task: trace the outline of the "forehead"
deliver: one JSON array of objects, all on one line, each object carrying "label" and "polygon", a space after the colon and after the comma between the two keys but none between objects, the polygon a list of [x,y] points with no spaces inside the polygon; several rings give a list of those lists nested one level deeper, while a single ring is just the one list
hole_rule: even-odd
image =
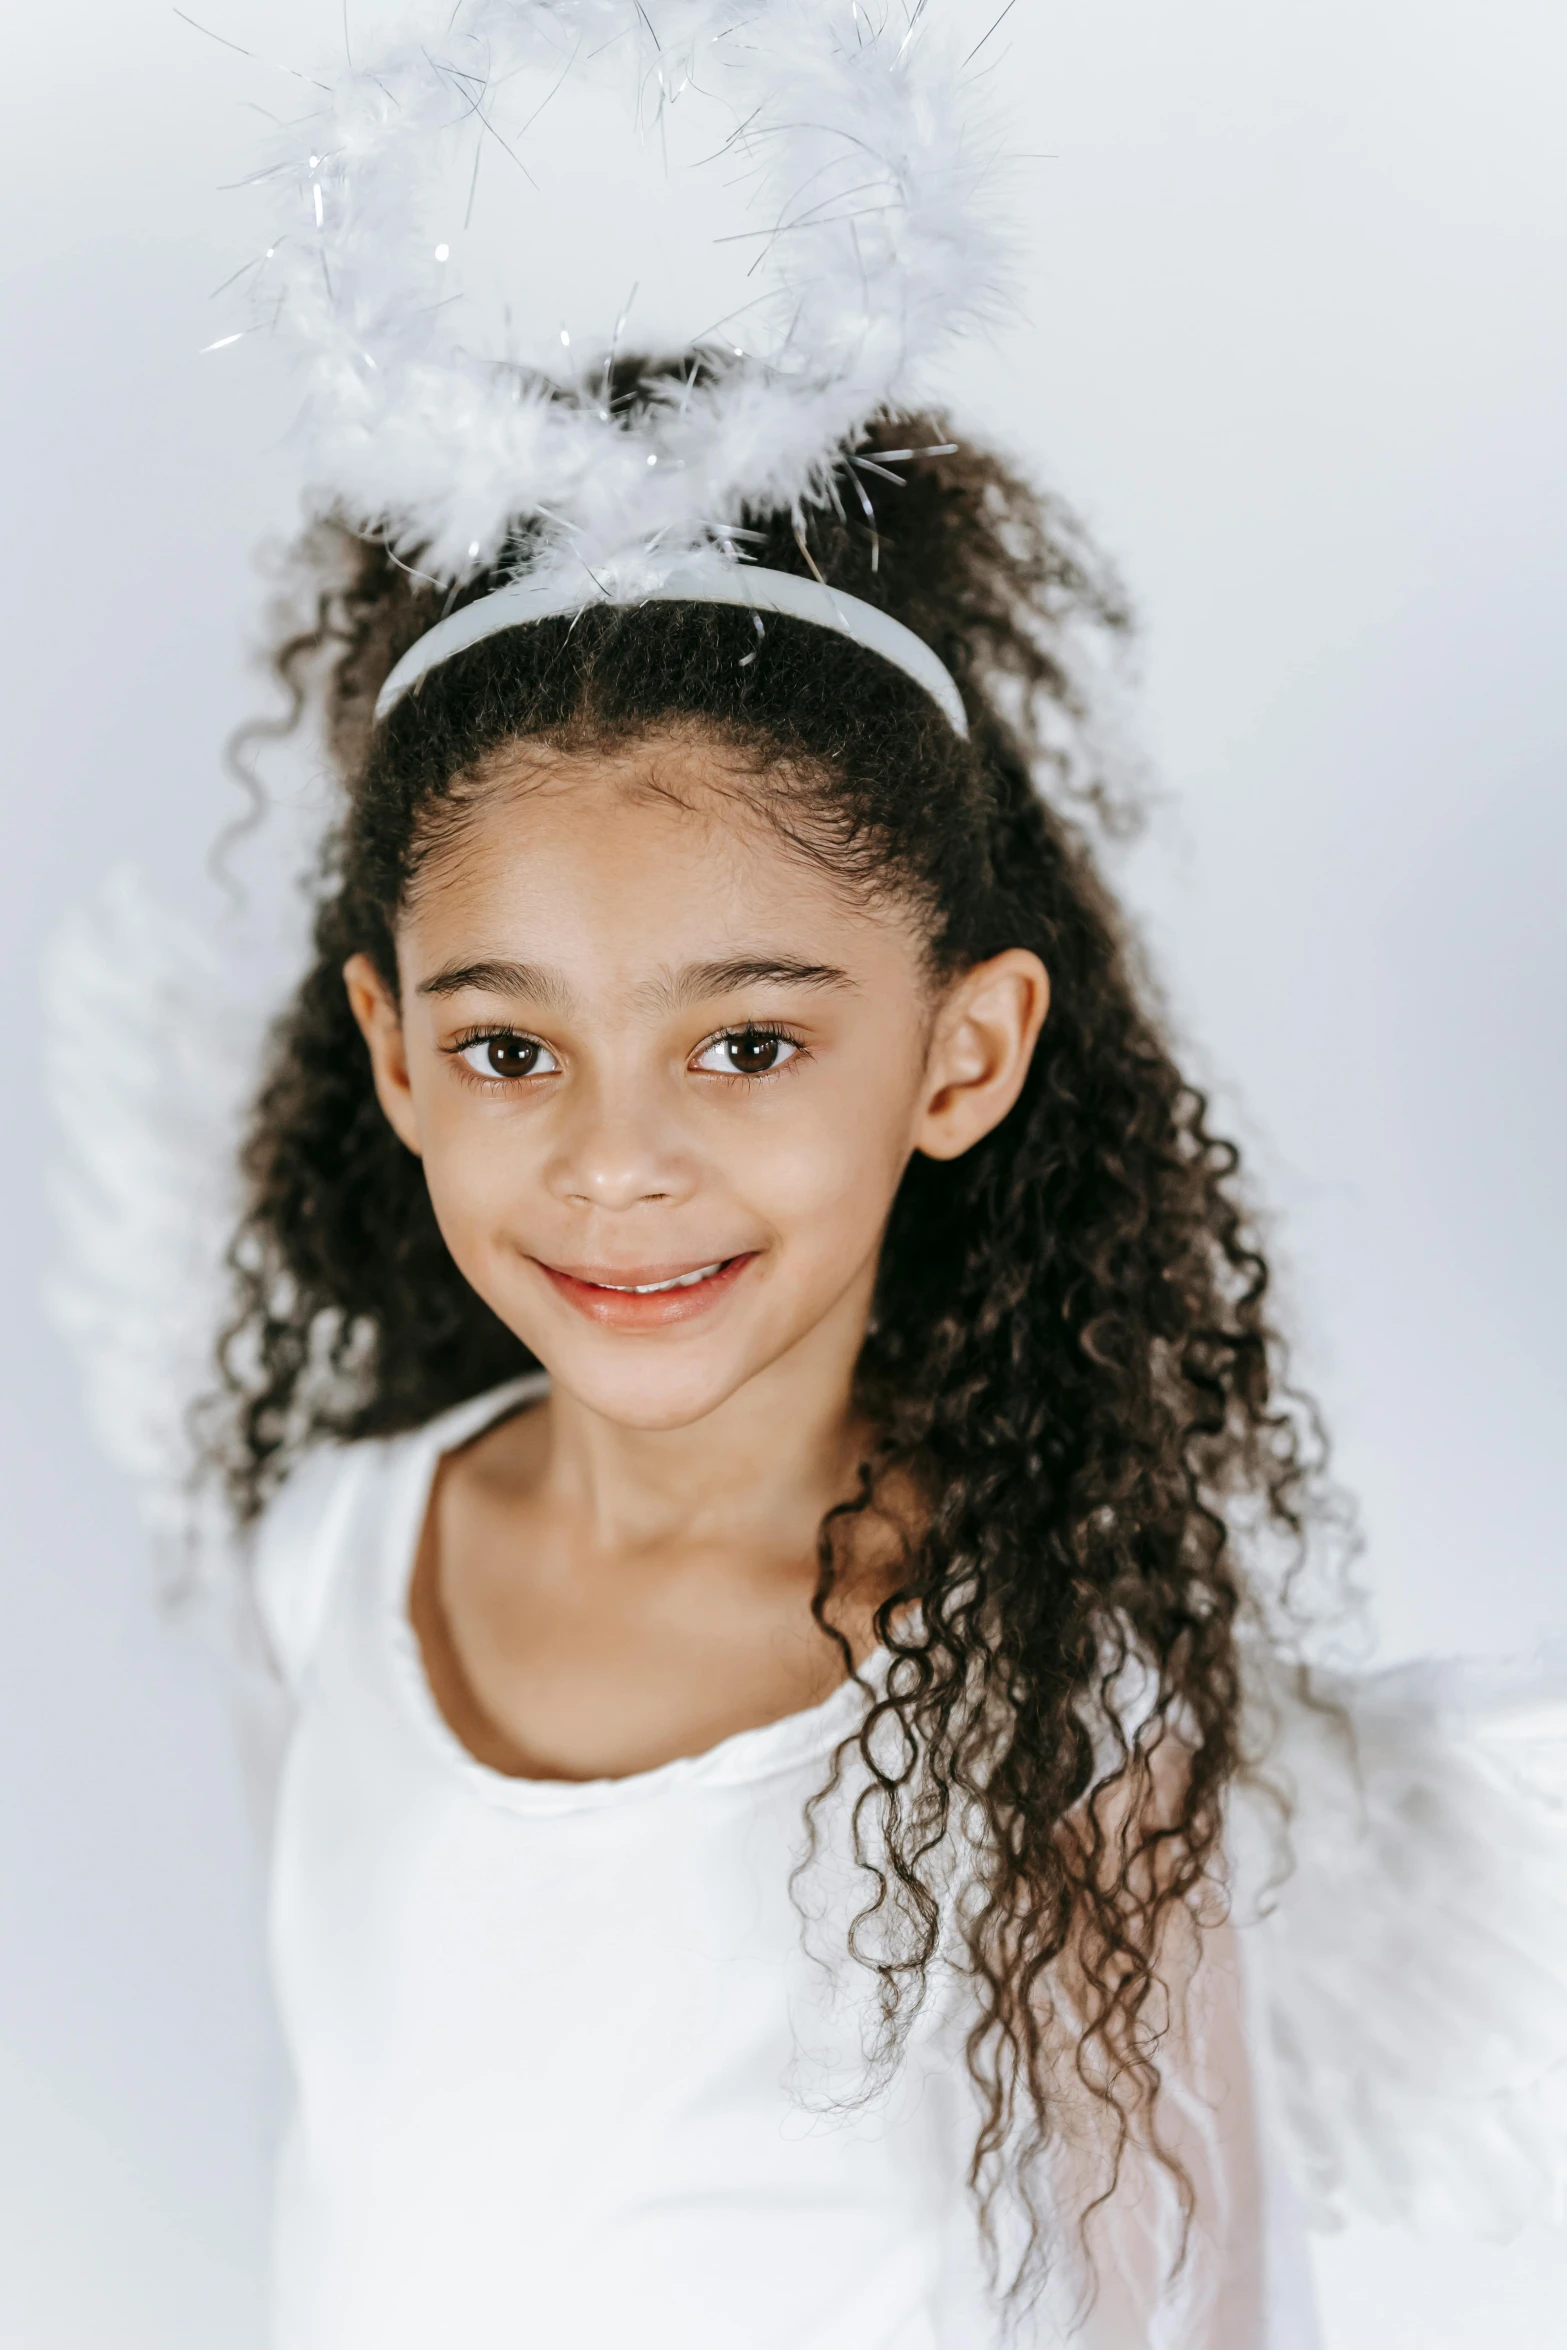
[{"label": "forehead", "polygon": [[483,933],[487,946],[516,945],[524,934],[536,955],[546,942],[560,958],[576,949],[623,965],[747,950],[759,936],[786,932],[822,960],[909,958],[916,930],[905,908],[834,875],[829,863],[789,839],[771,812],[790,801],[789,778],[758,774],[743,756],[705,742],[642,742],[608,752],[559,752],[522,744],[495,756],[456,797],[453,822],[439,827],[409,895],[398,933],[421,963]]}]

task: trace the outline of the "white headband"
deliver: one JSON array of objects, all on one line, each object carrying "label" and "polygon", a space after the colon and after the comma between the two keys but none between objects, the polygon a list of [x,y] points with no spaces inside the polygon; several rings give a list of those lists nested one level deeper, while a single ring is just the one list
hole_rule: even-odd
[{"label": "white headband", "polygon": [[621,590],[595,582],[584,595],[579,574],[563,580],[559,569],[542,578],[520,578],[446,617],[416,642],[395,665],[378,694],[374,715],[378,722],[433,668],[472,646],[510,628],[603,605],[625,609],[656,601],[701,602],[787,616],[825,627],[869,649],[916,681],[936,702],[959,736],[967,740],[969,728],[962,699],[952,674],[923,640],[883,611],[813,579],[747,566],[727,558],[695,558],[683,562],[660,577]]}]

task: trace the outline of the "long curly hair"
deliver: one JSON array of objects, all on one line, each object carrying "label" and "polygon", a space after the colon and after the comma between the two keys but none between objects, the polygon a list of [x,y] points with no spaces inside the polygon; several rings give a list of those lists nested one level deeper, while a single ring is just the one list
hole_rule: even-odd
[{"label": "long curly hair", "polygon": [[[245,1149],[248,1205],[232,1254],[239,1301],[225,1343],[231,1495],[251,1517],[309,1441],[406,1430],[530,1366],[525,1349],[466,1285],[440,1240],[421,1170],[381,1116],[340,973],[359,950],[395,985],[397,910],[442,824],[500,745],[528,737],[568,755],[697,727],[746,768],[747,794],[796,850],[915,909],[937,973],[955,973],[1010,946],[1035,950],[1052,976],[1052,1010],[1020,1100],[966,1157],[911,1162],[890,1215],[857,1383],[873,1438],[855,1499],[822,1525],[817,1620],[834,1639],[832,1603],[859,1516],[895,1489],[924,1499],[876,1626],[893,1662],[859,1733],[854,1838],[870,1887],[854,1945],[878,1977],[883,2049],[902,2044],[953,1924],[939,1854],[960,1819],[970,1855],[960,1959],[975,1991],[967,2053],[983,2114],[970,2177],[984,2210],[1059,2142],[1063,2081],[1083,2087],[1109,2121],[1110,2179],[1132,2139],[1154,2144],[1168,1935],[1215,1900],[1225,1788],[1245,1762],[1240,1647],[1252,1591],[1237,1540],[1300,1555],[1328,1496],[1314,1417],[1288,1386],[1268,1309],[1268,1269],[1237,1181],[1237,1156],[1176,1064],[1153,991],[1096,866],[1090,832],[1125,820],[1129,803],[1096,753],[1089,667],[1129,623],[1120,589],[1068,511],[981,450],[949,449],[941,417],[885,416],[808,514],[747,516],[746,551],[768,567],[812,573],[894,614],[934,648],[959,683],[972,728],[964,743],[914,683],[852,642],[788,619],[672,602],[511,630],[447,661],[377,727],[373,699],[394,660],[444,609],[439,593],[374,542],[319,525],[305,548],[314,604],[275,655],[296,710],[314,704],[347,799],[320,872],[313,961],[276,1033]],[[464,591],[480,596],[527,555],[525,527],[494,573]]]}]

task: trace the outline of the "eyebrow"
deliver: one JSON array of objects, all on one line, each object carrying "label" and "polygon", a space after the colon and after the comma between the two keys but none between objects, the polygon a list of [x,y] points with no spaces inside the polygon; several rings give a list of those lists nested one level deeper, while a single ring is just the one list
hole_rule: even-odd
[{"label": "eyebrow", "polygon": [[[783,955],[763,955],[689,964],[668,978],[649,982],[635,992],[670,1010],[753,986],[774,985],[821,990],[852,989],[855,984],[845,970]],[[419,984],[418,994],[439,998],[469,991],[531,1000],[565,1013],[575,1004],[574,992],[559,971],[511,960],[489,959],[445,967]]]},{"label": "eyebrow", "polygon": [[648,991],[671,1010],[711,997],[737,992],[747,987],[768,984],[820,990],[853,989],[854,983],[847,972],[835,967],[810,963],[788,956],[768,955],[689,964],[668,982],[654,983]]},{"label": "eyebrow", "polygon": [[524,997],[561,1011],[568,1009],[574,997],[562,975],[549,969],[504,959],[485,959],[466,964],[446,966],[418,984],[417,994],[441,998],[468,991],[513,997]]}]

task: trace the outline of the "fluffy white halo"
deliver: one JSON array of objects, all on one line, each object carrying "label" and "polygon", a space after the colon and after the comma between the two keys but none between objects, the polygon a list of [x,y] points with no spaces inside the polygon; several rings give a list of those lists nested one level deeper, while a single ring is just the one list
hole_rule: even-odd
[{"label": "fluffy white halo", "polygon": [[[922,364],[961,326],[993,309],[1003,276],[1003,238],[992,216],[994,155],[981,140],[961,47],[939,33],[923,0],[485,0],[444,1],[391,46],[343,65],[322,107],[293,128],[276,172],[290,184],[290,207],[255,282],[258,311],[302,350],[307,381],[305,428],[314,490],[445,584],[494,562],[516,517],[541,517],[546,557],[634,579],[638,565],[725,540],[747,505],[790,510],[823,493],[831,464],[882,404],[916,393]],[[574,378],[565,400],[506,360],[465,347],[443,301],[434,191],[482,131],[487,94],[528,68],[560,72],[619,43],[655,106],[675,106],[687,87],[720,98],[734,125],[722,163],[750,173],[750,204],[767,225],[741,352],[715,335],[716,373],[691,385],[671,378],[637,419],[611,414]]]}]

